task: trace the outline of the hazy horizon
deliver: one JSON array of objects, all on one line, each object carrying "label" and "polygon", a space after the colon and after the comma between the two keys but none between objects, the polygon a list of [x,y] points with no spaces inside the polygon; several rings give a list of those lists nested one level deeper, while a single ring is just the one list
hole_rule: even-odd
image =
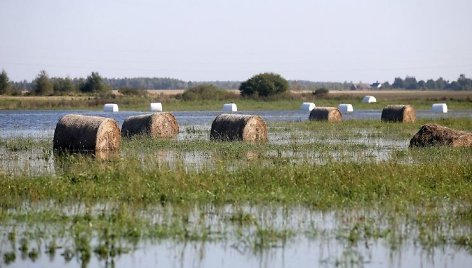
[{"label": "hazy horizon", "polygon": [[108,78],[140,77],[166,77],[189,81],[243,81],[260,72],[275,72],[290,80],[329,81],[338,82],[349,81],[358,82],[393,81],[394,77],[414,76],[419,80],[443,78],[447,80],[456,80],[460,74],[472,77],[472,0],[397,0],[362,0],[358,1],[340,0],[296,0],[289,2],[278,0],[230,0],[226,1],[208,0],[192,1],[188,0],[166,1],[136,0],[69,1],[51,0],[38,1],[28,0],[1,0],[0,5],[1,40],[0,45],[0,70],[4,69],[12,81],[33,80],[42,69],[46,70],[51,77],[85,77],[95,71]]}]

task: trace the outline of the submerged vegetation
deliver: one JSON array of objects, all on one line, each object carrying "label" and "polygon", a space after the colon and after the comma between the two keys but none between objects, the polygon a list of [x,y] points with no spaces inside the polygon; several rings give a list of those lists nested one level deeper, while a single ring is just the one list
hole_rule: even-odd
[{"label": "submerged vegetation", "polygon": [[[269,123],[269,143],[263,144],[209,142],[209,131],[187,126],[181,129],[180,138],[167,140],[138,137],[123,140],[121,153],[113,155],[54,155],[51,141],[17,138],[0,142],[0,154],[3,164],[0,170],[0,229],[3,234],[1,251],[3,262],[7,264],[19,259],[17,254],[34,262],[39,257],[60,255],[67,262],[75,259],[86,265],[93,258],[103,261],[115,260],[119,256],[133,251],[146,243],[157,244],[170,240],[177,244],[230,243],[236,250],[255,254],[301,241],[335,241],[342,246],[341,254],[333,256],[332,265],[362,266],[363,259],[369,257],[358,248],[369,250],[380,240],[392,253],[410,244],[427,252],[439,248],[454,248],[472,255],[472,152],[470,148],[445,148],[408,149],[408,141],[425,121],[409,124],[398,124],[369,120],[351,120],[336,124],[316,122]],[[461,130],[472,131],[472,119],[437,119],[436,123]]]}]

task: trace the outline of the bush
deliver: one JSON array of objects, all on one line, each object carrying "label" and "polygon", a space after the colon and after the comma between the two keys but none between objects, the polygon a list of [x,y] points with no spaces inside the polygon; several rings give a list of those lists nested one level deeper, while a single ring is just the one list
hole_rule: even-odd
[{"label": "bush", "polygon": [[316,89],[313,93],[316,97],[324,97],[329,94],[329,90],[325,88],[318,88],[320,89]]},{"label": "bush", "polygon": [[184,100],[200,100],[204,99],[209,100],[207,99],[219,100],[229,98],[234,96],[230,96],[231,94],[213,85],[209,84],[201,84],[203,85],[198,85],[190,88],[185,91],[180,97]]},{"label": "bush", "polygon": [[125,96],[133,96],[146,97],[148,96],[148,92],[146,90],[138,89],[125,88],[121,88],[117,91],[120,93]]},{"label": "bush", "polygon": [[287,80],[277,74],[271,73],[263,73],[254,76],[248,80],[242,83],[239,89],[242,96],[247,96],[256,97],[258,96],[265,97],[277,95],[288,91],[289,86]]}]

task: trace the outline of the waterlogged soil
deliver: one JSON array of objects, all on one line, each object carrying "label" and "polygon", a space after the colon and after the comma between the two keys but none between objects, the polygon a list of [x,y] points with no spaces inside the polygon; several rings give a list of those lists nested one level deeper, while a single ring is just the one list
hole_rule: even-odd
[{"label": "waterlogged soil", "polygon": [[[0,110],[0,138],[17,137],[32,137],[37,138],[41,137],[46,138],[52,137],[54,132],[55,127],[59,119],[66,114],[77,114],[109,117],[114,119],[121,125],[126,118],[133,115],[144,114],[149,112],[128,111],[113,113],[109,113],[93,111],[40,111]],[[205,129],[209,130],[212,122],[216,116],[222,113],[217,111],[203,111],[181,112],[173,112],[180,126],[199,129]],[[242,111],[236,112],[242,114],[251,114],[258,115],[268,122],[294,122],[307,121],[309,113],[304,111],[290,110],[284,110],[280,111]],[[472,110],[464,110],[450,111],[446,114],[434,113],[428,110],[417,110],[417,119],[459,118],[472,118]],[[381,110],[357,110],[352,113],[342,115],[345,120],[356,120],[363,119],[380,120],[381,114]]]},{"label": "waterlogged soil", "polygon": [[[470,253],[462,247],[451,245],[447,242],[471,233],[471,227],[452,228],[448,218],[450,211],[442,210],[432,212],[419,208],[413,208],[400,215],[374,209],[354,209],[323,212],[301,207],[235,205],[182,207],[165,205],[148,208],[135,212],[134,217],[147,224],[140,226],[139,230],[126,231],[124,235],[118,231],[94,226],[101,219],[120,218],[112,215],[123,213],[113,205],[103,204],[91,208],[85,205],[75,205],[57,210],[54,204],[23,208],[15,213],[26,216],[30,211],[35,215],[42,211],[54,216],[45,217],[47,224],[3,222],[1,229],[3,235],[1,249],[4,263],[11,267],[37,266],[60,267],[64,265],[75,267],[100,267],[112,265],[118,267],[153,267],[157,266],[172,267],[290,267],[298,266],[340,267],[466,267],[471,260]],[[426,236],[423,230],[428,228],[440,228],[444,233],[440,236]],[[428,217],[439,217],[439,221],[432,227],[428,224]],[[109,255],[112,246],[116,250],[113,255]],[[465,209],[457,205],[456,210]],[[84,214],[88,216],[73,217]]]},{"label": "waterlogged soil", "polygon": [[[348,208],[315,209],[303,204],[210,204],[185,204],[168,202],[166,196],[162,196],[161,203],[141,206],[134,204],[87,201],[71,204],[56,202],[34,202],[34,188],[32,196],[24,197],[22,205],[1,204],[0,217],[0,266],[13,267],[39,266],[44,267],[154,267],[308,267],[467,267],[472,261],[472,211],[468,202],[453,203],[447,195],[421,207],[411,205],[406,201],[395,204],[382,204]],[[308,114],[300,111],[257,112],[269,123],[269,143],[252,148],[242,143],[233,146],[209,142],[209,130],[213,119],[220,112],[175,112],[181,131],[175,139],[163,141],[125,140],[119,153],[84,156],[78,154],[79,164],[83,157],[89,158],[106,166],[108,162],[138,159],[142,170],[159,167],[198,173],[220,167],[223,162],[227,172],[243,169],[255,161],[263,166],[320,165],[336,162],[357,163],[362,166],[371,163],[397,162],[409,165],[421,165],[429,155],[408,149],[409,140],[418,128],[400,124],[382,125],[370,124],[368,120],[379,120],[381,111],[360,111],[345,116],[346,120],[367,120],[348,129],[306,123]],[[52,139],[55,125],[61,116],[72,112],[50,111],[0,111],[0,174],[7,177],[26,176],[33,180],[39,176],[59,176],[68,172],[68,164],[74,157],[55,154],[52,149]],[[442,115],[418,111],[419,120],[432,119],[470,129],[472,112],[464,111]],[[140,112],[123,112],[112,114],[96,112],[77,112],[83,114],[113,117],[121,124],[125,118]],[[463,163],[469,163],[470,151],[455,152],[466,157]],[[425,191],[436,191],[433,179],[432,186]],[[468,169],[455,166],[455,172]],[[447,121],[449,118],[463,118],[456,121]],[[349,188],[338,191],[349,193]],[[270,195],[278,196],[275,189]]]},{"label": "waterlogged soil", "polygon": [[[309,131],[297,130],[290,133],[279,131],[273,131],[269,125],[269,143],[273,146],[261,151],[244,151],[235,155],[233,161],[236,166],[254,159],[267,159],[270,165],[273,159],[283,159],[295,163],[302,163],[322,164],[328,161],[356,161],[361,162],[372,161],[377,162],[391,159],[397,151],[407,150],[409,143],[408,139],[396,139],[368,137],[369,133],[365,132],[362,136],[344,138],[334,137],[322,137]],[[142,152],[138,152],[137,157],[145,164],[164,166],[172,168],[184,166],[190,170],[197,170],[214,165],[219,159],[233,157],[226,152],[213,149],[209,140],[209,130],[192,127],[181,127],[181,132],[176,139],[168,141],[162,147],[149,149],[143,148]],[[43,147],[25,149],[0,147],[0,163],[3,167],[2,171],[10,174],[35,176],[42,175],[54,175],[57,168],[56,164],[64,156],[56,153],[52,150],[52,137],[49,139],[41,138]],[[102,152],[90,156],[100,159],[109,159],[118,158],[125,159],[130,156],[136,156],[135,149],[128,150],[125,148],[119,152]],[[208,148],[198,148],[194,146],[182,149],[179,144],[185,142],[199,142]],[[318,150],[309,148],[308,145],[318,144],[326,148]],[[400,161],[408,161],[407,158]],[[123,143],[128,143],[125,139]]]}]

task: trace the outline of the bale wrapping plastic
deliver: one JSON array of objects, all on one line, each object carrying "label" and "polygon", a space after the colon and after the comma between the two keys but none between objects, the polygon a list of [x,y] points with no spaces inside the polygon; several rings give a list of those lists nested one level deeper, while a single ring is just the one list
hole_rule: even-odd
[{"label": "bale wrapping plastic", "polygon": [[119,149],[121,141],[120,129],[117,123],[114,119],[95,116],[87,116],[70,114],[62,117],[57,123],[54,134],[53,146],[54,150],[65,151],[89,151],[93,152],[102,151],[113,151]]},{"label": "bale wrapping plastic", "polygon": [[264,142],[268,141],[268,135],[266,123],[264,121],[261,117],[254,115],[226,114],[221,114],[215,118],[211,126],[210,139],[212,140],[235,141]]},{"label": "bale wrapping plastic", "polygon": [[315,108],[317,106],[312,102],[303,102],[301,106],[300,105],[300,110],[304,111],[308,111],[309,112]]},{"label": "bale wrapping plastic", "polygon": [[162,107],[162,103],[158,102],[160,103],[150,103],[150,111],[153,112],[162,112],[163,108]]},{"label": "bale wrapping plastic", "polygon": [[364,96],[362,100],[363,103],[374,103],[376,102],[376,98],[373,96]]},{"label": "bale wrapping plastic", "polygon": [[432,105],[432,110],[433,112],[442,113],[446,113],[448,112],[448,108],[446,103],[436,103]]},{"label": "bale wrapping plastic", "polygon": [[129,137],[137,135],[143,135],[150,136],[154,138],[171,138],[176,136],[179,132],[179,126],[177,121],[172,113],[166,112],[155,112],[157,113],[141,115],[133,116],[128,117],[123,123],[121,133],[123,137]]},{"label": "bale wrapping plastic", "polygon": [[104,105],[104,107],[103,111],[106,112],[118,112],[119,110],[119,108],[117,104],[108,103]]},{"label": "bale wrapping plastic", "polygon": [[227,103],[223,105],[223,111],[226,112],[236,112],[237,110],[237,105],[234,103]]},{"label": "bale wrapping plastic", "polygon": [[342,113],[352,113],[354,110],[352,104],[340,104],[339,103],[338,108],[341,112]]}]

